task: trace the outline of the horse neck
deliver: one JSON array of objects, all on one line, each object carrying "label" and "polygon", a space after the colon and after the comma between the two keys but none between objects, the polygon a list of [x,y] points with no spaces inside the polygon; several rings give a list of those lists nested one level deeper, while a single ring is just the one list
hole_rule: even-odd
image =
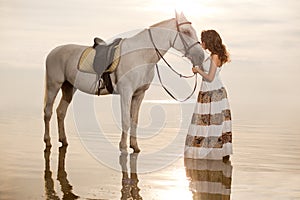
[{"label": "horse neck", "polygon": [[169,19],[153,25],[149,28],[152,34],[153,40],[154,45],[160,50],[162,51],[162,54],[164,54],[171,48],[171,44],[172,42],[175,38],[177,31],[176,27],[176,23],[175,19]]},{"label": "horse neck", "polygon": [[[174,19],[170,19],[159,23],[152,26],[147,29],[144,30],[134,36],[131,37],[126,39],[123,43],[124,50],[122,54],[125,53],[125,54],[136,51],[144,54],[143,56],[145,60],[145,62],[150,63],[156,63],[161,59],[157,55],[155,50],[155,46],[160,52],[163,56],[171,47],[171,44],[175,37],[176,33],[176,23]],[[152,42],[150,37],[149,30],[151,31],[152,39],[153,37],[153,42]]]}]

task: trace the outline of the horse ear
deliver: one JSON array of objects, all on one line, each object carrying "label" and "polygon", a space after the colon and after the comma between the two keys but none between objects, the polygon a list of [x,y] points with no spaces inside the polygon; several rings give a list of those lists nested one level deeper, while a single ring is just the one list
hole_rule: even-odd
[{"label": "horse ear", "polygon": [[181,22],[183,22],[188,21],[184,14],[182,13],[184,12],[181,12],[180,17],[181,18],[179,18]]},{"label": "horse ear", "polygon": [[175,11],[175,18],[178,20],[180,17],[176,9]]},{"label": "horse ear", "polygon": [[184,22],[188,21],[182,11],[179,13],[178,14],[177,10],[175,10],[175,14],[176,18],[179,22]]}]

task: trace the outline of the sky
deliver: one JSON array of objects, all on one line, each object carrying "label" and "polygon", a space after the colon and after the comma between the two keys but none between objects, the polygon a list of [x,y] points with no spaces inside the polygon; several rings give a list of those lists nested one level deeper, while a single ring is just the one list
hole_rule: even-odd
[{"label": "sky", "polygon": [[[227,1],[213,0],[197,1],[193,0],[183,1],[173,1],[169,0],[161,1],[156,0],[148,1],[138,0],[124,1],[68,0],[41,1],[33,0],[24,1],[20,0],[0,0],[0,41],[2,45],[0,52],[0,66],[12,65],[14,67],[39,67],[38,65],[50,49],[58,45],[66,43],[76,43],[89,45],[95,36],[107,39],[129,31],[145,28],[157,22],[174,17],[174,10],[183,11],[188,19],[192,22],[199,35],[202,29],[214,29],[218,30],[231,51],[235,60],[247,60],[254,48],[256,52],[255,58],[263,60],[265,56],[272,57],[274,53],[271,49],[278,48],[277,55],[282,53],[285,58],[295,57],[300,34],[298,9],[300,4],[296,1],[243,1],[231,0]],[[16,63],[12,62],[15,53],[24,58],[25,63],[21,66]],[[34,63],[32,57],[37,58]]]}]

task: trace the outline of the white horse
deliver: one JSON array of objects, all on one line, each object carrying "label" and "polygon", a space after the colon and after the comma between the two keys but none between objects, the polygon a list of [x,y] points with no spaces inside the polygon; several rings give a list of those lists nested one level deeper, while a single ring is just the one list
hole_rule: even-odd
[{"label": "white horse", "polygon": [[[121,55],[118,66],[114,72],[110,74],[115,94],[120,94],[121,112],[122,134],[119,146],[121,151],[127,151],[127,135],[130,128],[130,147],[136,152],[140,151],[136,138],[136,132],[138,121],[138,115],[140,106],[146,91],[149,87],[154,77],[154,66],[161,58],[156,51],[163,55],[172,47],[182,53],[191,60],[194,65],[198,65],[202,64],[204,57],[203,50],[199,44],[195,29],[182,13],[178,15],[176,12],[176,17],[153,25],[137,34],[129,38],[123,39],[120,47]],[[86,73],[77,70],[78,63],[83,51],[89,46],[71,45],[64,45],[56,48],[49,53],[46,60],[45,100],[44,105],[44,120],[45,126],[44,141],[47,146],[51,146],[49,131],[49,124],[52,114],[53,104],[59,90],[61,89],[62,95],[60,102],[56,110],[58,123],[59,141],[64,145],[68,145],[64,128],[64,120],[68,106],[72,100],[73,95],[77,89],[86,93],[95,95],[97,93],[98,83],[96,74]],[[109,94],[105,88],[99,93],[102,95]]]}]

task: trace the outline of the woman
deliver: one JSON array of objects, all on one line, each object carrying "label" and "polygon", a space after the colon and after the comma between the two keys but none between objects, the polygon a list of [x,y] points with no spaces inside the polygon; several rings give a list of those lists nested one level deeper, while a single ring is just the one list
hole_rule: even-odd
[{"label": "woman", "polygon": [[222,44],[222,40],[218,33],[214,30],[209,30],[201,32],[201,40],[203,49],[210,51],[210,56],[205,60],[202,67],[194,66],[191,70],[195,73],[199,73],[203,78],[203,79],[194,113],[193,114],[191,122],[186,139],[185,148],[185,158],[222,160],[226,161],[229,160],[229,155],[232,154],[232,143],[231,120],[231,114],[227,97],[227,93],[221,80],[219,74],[223,65],[229,61],[229,55],[224,44]]}]

